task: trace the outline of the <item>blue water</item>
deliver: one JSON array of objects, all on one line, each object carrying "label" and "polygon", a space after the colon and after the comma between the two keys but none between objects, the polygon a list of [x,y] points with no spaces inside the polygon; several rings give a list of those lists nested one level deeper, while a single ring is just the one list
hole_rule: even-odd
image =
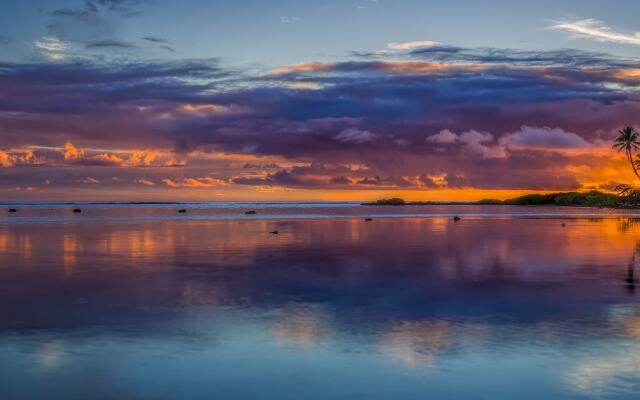
[{"label": "blue water", "polygon": [[[81,204],[82,214],[73,214],[68,204],[17,205],[18,213],[0,217],[0,399],[529,399],[640,398],[640,304],[637,291],[640,225],[632,213],[609,210],[476,206],[368,207],[351,204],[267,204],[192,203],[186,204]],[[188,208],[186,215],[176,213],[179,208]],[[450,216],[463,216],[456,224]]]}]

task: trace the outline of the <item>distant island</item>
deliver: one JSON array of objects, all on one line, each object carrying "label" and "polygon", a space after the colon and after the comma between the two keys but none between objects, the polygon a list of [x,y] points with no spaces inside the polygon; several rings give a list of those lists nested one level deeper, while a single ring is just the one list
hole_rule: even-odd
[{"label": "distant island", "polygon": [[483,199],[478,201],[468,202],[447,202],[421,201],[413,202],[398,198],[381,199],[373,202],[363,203],[363,205],[390,206],[419,205],[508,205],[531,206],[572,206],[589,207],[612,208],[640,208],[640,200],[633,196],[608,193],[594,190],[586,192],[562,192],[546,194],[529,194],[510,199],[503,200],[493,199]]}]

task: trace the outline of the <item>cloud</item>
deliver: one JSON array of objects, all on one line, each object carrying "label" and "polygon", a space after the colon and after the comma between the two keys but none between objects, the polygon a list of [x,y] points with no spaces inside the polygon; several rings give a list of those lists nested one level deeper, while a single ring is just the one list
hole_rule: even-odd
[{"label": "cloud", "polygon": [[56,37],[43,37],[42,39],[34,41],[34,46],[40,50],[44,56],[50,60],[55,61],[60,61],[65,59],[68,55],[68,51],[70,46],[69,43],[63,41]]},{"label": "cloud", "polygon": [[0,150],[0,166],[3,167],[10,167],[14,165],[14,164],[10,156],[7,152],[3,151]]},{"label": "cloud", "polygon": [[339,142],[348,143],[356,143],[360,144],[372,141],[376,139],[376,135],[367,130],[362,130],[355,128],[349,128],[342,131],[333,138]]},{"label": "cloud", "polygon": [[86,48],[93,49],[100,48],[123,49],[132,49],[136,47],[132,44],[125,42],[117,40],[100,40],[96,41],[90,42],[85,45]]},{"label": "cloud", "polygon": [[205,188],[225,185],[227,182],[223,180],[209,177],[204,177],[200,178],[184,178],[180,180],[164,179],[161,181],[167,186],[173,188]]},{"label": "cloud", "polygon": [[449,145],[458,144],[462,145],[463,150],[469,153],[480,156],[485,159],[496,158],[503,158],[507,157],[506,149],[502,143],[494,144],[494,137],[491,133],[485,132],[479,132],[473,129],[459,134],[457,134],[445,128],[437,134],[427,137],[426,142],[441,145]]},{"label": "cloud", "polygon": [[510,148],[533,149],[581,149],[594,147],[580,136],[574,133],[567,132],[559,128],[537,127],[523,126],[519,131],[506,135],[500,139],[500,143]]},{"label": "cloud", "polygon": [[[112,52],[136,48],[133,44],[123,41],[120,37],[120,19],[132,17],[138,14],[138,6],[147,1],[135,0],[85,0],[80,6],[55,9],[48,13],[49,19],[47,26],[48,37],[53,38],[69,45],[72,44],[84,51],[76,51],[73,55],[63,51],[45,51],[45,56],[50,59],[57,60],[72,58],[85,61],[90,58],[99,58],[103,60]],[[51,47],[52,43],[44,42],[44,46]]]},{"label": "cloud", "polygon": [[428,41],[412,41],[400,43],[396,42],[389,43],[387,46],[389,49],[396,50],[408,50],[416,48],[435,46],[441,43],[433,41]]},{"label": "cloud", "polygon": [[154,43],[168,43],[168,40],[166,39],[154,36],[146,36],[141,38],[143,40]]},{"label": "cloud", "polygon": [[282,16],[281,15],[280,20],[282,23],[295,23],[299,21],[300,19],[299,17],[295,16]]},{"label": "cloud", "polygon": [[[636,76],[637,62],[601,54],[568,51],[532,52],[504,49],[469,49],[435,46],[395,52],[389,59],[355,59],[328,63],[314,61],[281,67],[262,74],[224,68],[214,60],[76,62],[66,59],[59,62],[0,63],[0,111],[0,139],[18,149],[32,149],[34,162],[21,163],[12,149],[3,149],[2,164],[16,168],[0,170],[0,188],[40,184],[44,175],[59,187],[79,185],[91,167],[91,176],[101,182],[100,188],[118,187],[111,177],[118,176],[121,184],[139,188],[141,177],[156,184],[154,190],[169,187],[194,188],[221,185],[252,185],[264,187],[329,188],[357,190],[455,188],[471,187],[489,189],[580,188],[581,182],[620,181],[617,154],[603,157],[601,151],[621,124],[640,125],[640,83]],[[595,172],[571,172],[571,165],[599,165]],[[600,173],[608,168],[614,175]]]},{"label": "cloud", "polygon": [[137,179],[133,181],[135,182],[133,183],[138,183],[147,186],[155,186],[155,184],[153,181],[145,179]]},{"label": "cloud", "polygon": [[[543,51],[495,48],[491,47],[466,48],[462,47],[442,45],[413,49],[407,53],[411,57],[434,62],[447,63],[457,63],[494,65],[498,64],[523,67],[543,66],[547,67],[551,66],[579,68],[588,67],[619,68],[624,67],[632,67],[638,63],[637,59],[617,57],[608,54],[574,49],[547,50]],[[363,52],[360,56],[366,58],[373,56]]]},{"label": "cloud", "polygon": [[640,32],[627,33],[619,32],[599,21],[595,19],[583,19],[581,20],[565,20],[557,21],[551,25],[552,29],[562,30],[571,34],[577,38],[585,38],[597,41],[623,44],[640,45]]},{"label": "cloud", "polygon": [[444,144],[452,144],[456,142],[458,138],[457,134],[454,133],[447,129],[445,129],[436,134],[428,137],[426,140],[431,143]]},{"label": "cloud", "polygon": [[68,141],[64,143],[64,149],[63,154],[64,160],[76,160],[84,156],[84,150],[78,148],[74,146],[71,142]]}]

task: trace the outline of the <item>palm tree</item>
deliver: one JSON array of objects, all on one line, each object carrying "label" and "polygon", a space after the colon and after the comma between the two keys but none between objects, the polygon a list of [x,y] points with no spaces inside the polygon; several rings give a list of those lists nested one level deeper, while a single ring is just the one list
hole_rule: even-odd
[{"label": "palm tree", "polygon": [[619,130],[618,135],[613,144],[613,148],[619,151],[624,150],[628,160],[636,177],[640,180],[640,175],[637,169],[640,165],[633,160],[633,153],[639,149],[640,149],[640,135],[631,125]]}]

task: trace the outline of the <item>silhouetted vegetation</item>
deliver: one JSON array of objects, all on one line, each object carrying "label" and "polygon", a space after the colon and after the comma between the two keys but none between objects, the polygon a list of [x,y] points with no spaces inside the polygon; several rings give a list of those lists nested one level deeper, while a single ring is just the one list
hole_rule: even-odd
[{"label": "silhouetted vegetation", "polygon": [[378,200],[371,204],[376,205],[406,205],[407,203],[404,199],[398,198],[392,198],[388,199],[384,199]]},{"label": "silhouetted vegetation", "polygon": [[482,205],[502,205],[505,203],[501,200],[495,199],[482,199],[478,201],[477,204]]},{"label": "silhouetted vegetation", "polygon": [[640,179],[640,175],[638,171],[639,164],[638,160],[634,160],[634,152],[637,152],[640,148],[640,135],[632,126],[627,126],[619,131],[613,145],[613,148],[619,151],[624,151],[628,161],[636,177]]},{"label": "silhouetted vegetation", "polygon": [[640,191],[634,189],[629,187],[618,194],[606,193],[600,191],[578,192],[562,192],[546,194],[529,194],[503,201],[495,199],[485,199],[475,202],[408,202],[400,198],[383,199],[370,203],[365,203],[365,205],[389,205],[393,206],[414,205],[507,205],[530,206],[563,206],[586,207],[625,208],[640,208]]},{"label": "silhouetted vegetation", "polygon": [[619,195],[606,193],[598,191],[592,191],[588,192],[565,192],[546,194],[530,194],[511,199],[506,200],[502,203],[509,205],[527,205],[525,206],[538,205],[569,206],[600,207],[616,207],[621,206],[623,202],[623,198]]}]

